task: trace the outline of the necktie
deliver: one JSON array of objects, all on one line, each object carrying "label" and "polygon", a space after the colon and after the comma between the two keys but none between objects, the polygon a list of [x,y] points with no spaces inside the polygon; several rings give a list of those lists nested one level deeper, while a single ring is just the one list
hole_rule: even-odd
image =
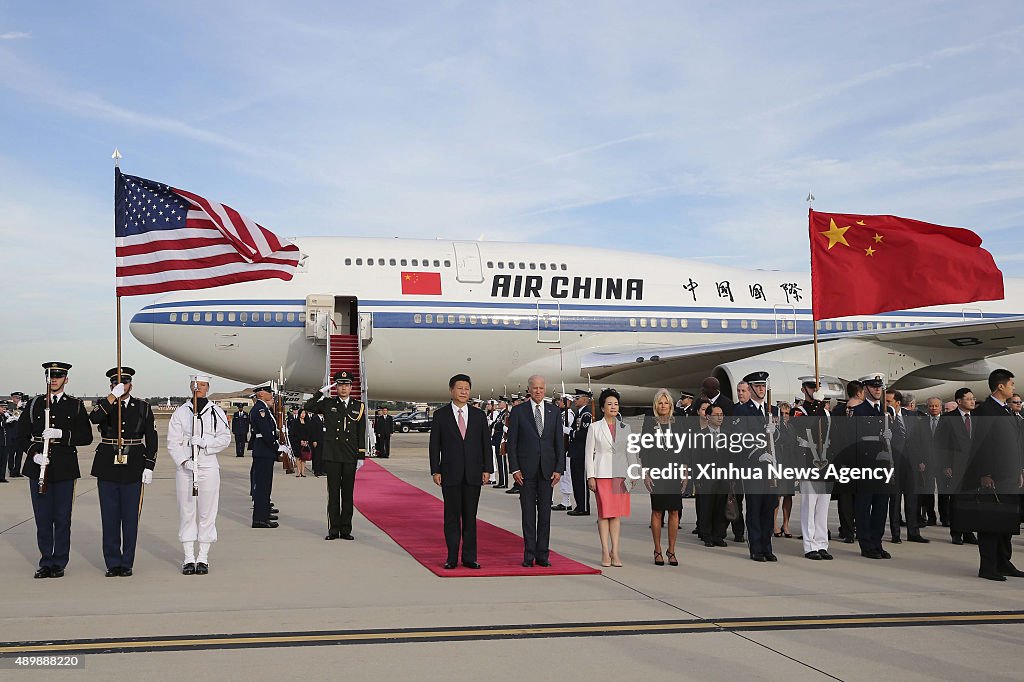
[{"label": "necktie", "polygon": [[971,420],[969,413],[965,415],[964,423],[968,436],[972,435],[971,434]]},{"label": "necktie", "polygon": [[931,432],[933,436],[934,434],[938,424],[938,417],[933,416],[931,419]]},{"label": "necktie", "polygon": [[543,435],[543,421],[542,416],[541,409],[540,405],[535,405],[535,421],[538,435]]},{"label": "necktie", "polygon": [[463,410],[459,408],[458,413],[458,427],[461,435],[463,439],[465,439],[467,430],[465,419],[463,415]]}]

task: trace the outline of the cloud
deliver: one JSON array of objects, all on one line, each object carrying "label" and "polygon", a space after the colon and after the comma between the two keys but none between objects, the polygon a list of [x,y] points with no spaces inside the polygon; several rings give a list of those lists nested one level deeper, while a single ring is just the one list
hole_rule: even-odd
[{"label": "cloud", "polygon": [[0,33],[0,40],[6,41],[17,40],[29,39],[32,37],[30,33],[17,31],[11,31],[9,32]]}]

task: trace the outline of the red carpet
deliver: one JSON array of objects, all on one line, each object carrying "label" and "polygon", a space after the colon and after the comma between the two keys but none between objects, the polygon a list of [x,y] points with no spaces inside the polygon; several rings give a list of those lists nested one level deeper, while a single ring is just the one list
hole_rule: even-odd
[{"label": "red carpet", "polygon": [[[443,568],[447,555],[443,532],[443,504],[442,500],[400,479],[369,458],[358,474],[354,497],[355,506],[363,515],[387,534],[413,557],[436,575],[442,577],[479,577],[600,574],[599,570],[552,552],[549,558],[551,567],[522,568],[523,548],[522,537],[478,519],[478,560],[483,568],[475,570],[459,567],[450,571]],[[518,511],[518,499],[514,501]]]}]

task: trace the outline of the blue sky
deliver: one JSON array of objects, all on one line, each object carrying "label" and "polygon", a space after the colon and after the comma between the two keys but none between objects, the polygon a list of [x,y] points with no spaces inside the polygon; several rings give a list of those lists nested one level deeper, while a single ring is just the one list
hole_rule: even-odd
[{"label": "blue sky", "polygon": [[[77,360],[74,389],[85,394],[99,387],[113,356],[112,148],[120,146],[125,171],[178,186],[230,204],[281,235],[435,236],[594,244],[755,267],[807,270],[805,194],[813,190],[819,211],[896,214],[976,230],[1008,276],[1024,275],[1024,79],[1024,4],[1017,2],[530,2],[300,3],[173,2],[5,3],[0,6],[0,264],[6,282],[0,390],[37,390],[39,362],[52,359]],[[184,370],[137,344],[126,331],[126,359],[146,373],[138,388],[145,395],[177,391]],[[147,300],[124,299],[126,318]],[[896,275],[912,286],[912,273]]]}]

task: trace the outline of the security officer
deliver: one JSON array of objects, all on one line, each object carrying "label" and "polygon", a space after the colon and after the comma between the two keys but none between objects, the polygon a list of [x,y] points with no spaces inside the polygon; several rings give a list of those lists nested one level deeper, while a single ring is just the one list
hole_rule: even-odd
[{"label": "security officer", "polygon": [[[873,468],[883,466],[893,466],[891,428],[887,427],[884,415],[885,406],[883,398],[884,394],[885,376],[879,372],[860,378],[865,388],[864,401],[855,407],[852,412],[855,437],[855,460],[857,468]],[[892,559],[891,554],[884,550],[882,542],[888,510],[890,491],[886,483],[872,481],[858,481],[855,488],[854,501],[857,539],[860,544],[862,556],[872,559]]]},{"label": "security officer", "polygon": [[[104,399],[98,400],[89,417],[90,421],[98,426],[101,434],[101,442],[96,451],[91,473],[97,479],[102,525],[102,544],[107,577],[132,576],[139,522],[143,499],[143,486],[151,483],[158,450],[158,440],[153,412],[148,402],[130,396],[136,371],[129,367],[121,367],[120,375],[116,367],[105,373],[111,384],[111,393]],[[121,435],[122,454],[118,456],[118,415],[121,419]]]},{"label": "security officer", "polygon": [[22,477],[21,471],[21,453],[17,447],[18,437],[18,423],[27,397],[23,392],[15,391],[11,393],[10,406],[7,413],[7,435],[8,439],[7,443],[8,449],[7,466],[11,478]]},{"label": "security officer", "polygon": [[747,466],[762,468],[763,479],[744,480],[746,511],[746,530],[748,534],[750,555],[752,560],[759,562],[773,562],[779,560],[772,550],[772,536],[775,512],[779,499],[779,493],[772,487],[777,487],[778,482],[772,480],[767,466],[777,464],[781,456],[781,446],[777,421],[779,414],[777,409],[767,404],[766,397],[768,373],[761,371],[748,374],[743,380],[751,387],[751,397],[748,401],[733,406],[732,416],[739,421],[739,427],[743,432],[771,439],[773,446],[768,448],[755,447],[749,454]]},{"label": "security officer", "polygon": [[377,441],[377,451],[376,456],[380,458],[389,458],[390,452],[390,440],[394,430],[394,418],[388,412],[388,407],[383,407],[376,418],[374,425],[374,430]]},{"label": "security officer", "polygon": [[274,395],[272,382],[266,382],[254,389],[255,402],[249,413],[249,422],[254,438],[252,471],[253,491],[253,503],[252,528],[276,528],[280,525],[272,513],[270,500],[273,482],[274,466],[282,449],[287,451],[287,447],[278,443],[278,431],[273,405]]},{"label": "security officer", "polygon": [[592,397],[592,391],[583,389],[575,389],[573,406],[577,416],[573,421],[570,431],[568,445],[568,455],[575,505],[574,509],[568,512],[568,516],[590,516],[590,491],[586,482],[585,447],[587,436],[592,420],[592,415],[590,405]]},{"label": "security officer", "polygon": [[364,464],[366,443],[366,421],[365,406],[359,399],[351,397],[352,376],[348,371],[342,370],[335,373],[334,380],[338,393],[337,397],[329,397],[331,384],[326,385],[305,403],[306,412],[322,414],[325,421],[324,468],[327,475],[329,532],[325,540],[345,539],[352,540],[353,491],[356,472]]},{"label": "security officer", "polygon": [[[22,473],[30,479],[30,490],[37,531],[37,542],[42,556],[34,578],[63,577],[70,553],[71,519],[76,479],[80,477],[77,447],[91,444],[93,435],[87,412],[82,401],[65,393],[70,364],[61,362],[49,362],[42,365],[48,380],[48,393],[34,398],[23,412],[19,422],[18,451],[27,453]],[[48,440],[48,455],[43,455],[44,440]],[[49,407],[49,424],[44,418]],[[40,490],[41,482],[46,484],[44,490]]]},{"label": "security officer", "polygon": [[243,410],[244,404],[236,404],[236,411],[232,417],[232,431],[235,439],[236,457],[243,458],[249,433],[249,415]]}]

